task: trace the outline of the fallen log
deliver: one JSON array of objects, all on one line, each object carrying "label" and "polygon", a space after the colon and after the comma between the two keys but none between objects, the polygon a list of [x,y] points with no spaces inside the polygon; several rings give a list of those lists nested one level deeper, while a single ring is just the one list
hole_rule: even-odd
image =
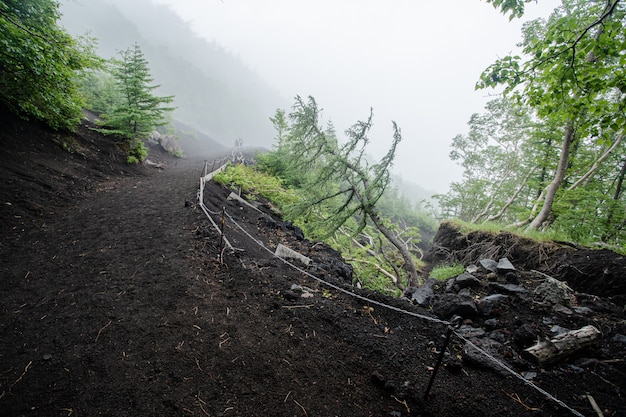
[{"label": "fallen log", "polygon": [[587,346],[600,337],[601,333],[596,327],[589,325],[576,330],[563,333],[551,339],[545,339],[526,349],[522,353],[522,357],[543,366],[561,360],[574,352]]}]

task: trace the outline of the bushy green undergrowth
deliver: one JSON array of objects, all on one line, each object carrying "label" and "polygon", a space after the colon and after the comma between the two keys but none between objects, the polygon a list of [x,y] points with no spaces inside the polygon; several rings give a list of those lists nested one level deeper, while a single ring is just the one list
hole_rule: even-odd
[{"label": "bushy green undergrowth", "polygon": [[453,264],[449,265],[442,265],[435,268],[430,272],[430,277],[442,281],[451,278],[455,277],[463,273],[465,270],[464,266],[460,264]]},{"label": "bushy green undergrowth", "polygon": [[284,188],[280,179],[257,170],[255,167],[241,164],[236,165],[231,165],[219,173],[215,175],[214,180],[218,183],[235,189],[239,188],[250,197],[260,196],[265,198],[277,205],[281,209],[298,200],[295,191]]}]

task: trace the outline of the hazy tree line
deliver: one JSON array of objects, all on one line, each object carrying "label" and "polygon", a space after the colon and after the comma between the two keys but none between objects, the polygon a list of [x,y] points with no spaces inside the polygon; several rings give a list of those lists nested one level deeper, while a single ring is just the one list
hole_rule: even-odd
[{"label": "hazy tree line", "polygon": [[[442,217],[458,217],[469,222],[497,221],[511,226],[562,232],[566,238],[585,243],[597,241],[622,246],[626,245],[626,198],[623,191],[626,172],[626,146],[624,139],[626,123],[626,8],[622,0],[593,1],[581,0],[564,0],[550,17],[529,22],[523,27],[522,56],[507,56],[498,60],[483,72],[476,88],[504,86],[503,97],[492,101],[485,107],[485,113],[473,115],[469,123],[469,134],[454,137],[450,157],[464,167],[463,180],[453,183],[448,194],[438,196]],[[493,0],[494,4],[513,17],[522,14],[525,1]]]},{"label": "hazy tree line", "polygon": [[267,119],[274,109],[288,105],[255,73],[238,59],[214,42],[208,42],[193,33],[190,26],[165,6],[157,6],[149,0],[92,0],[79,2],[63,0],[61,22],[71,34],[78,36],[86,33],[97,39],[96,50],[101,57],[116,58],[119,52],[138,42],[150,66],[153,78],[160,87],[154,92],[164,96],[175,96],[172,104],[176,109],[173,114],[174,118],[224,143],[231,143],[234,138],[243,138],[248,145],[270,146],[273,138],[272,126]]},{"label": "hazy tree line", "polygon": [[[59,17],[58,4],[48,0],[35,0],[28,2],[0,1],[0,42],[3,46],[1,65],[3,70],[0,76],[0,99],[10,109],[26,119],[35,118],[56,129],[74,129],[81,119],[83,108],[91,106],[106,97],[99,123],[101,132],[121,136],[128,147],[128,162],[141,162],[147,154],[143,141],[154,128],[165,123],[163,114],[174,109],[161,106],[172,101],[172,96],[160,97],[151,93],[159,86],[153,85],[149,67],[138,44],[118,53],[121,58],[107,62],[95,54],[92,39],[73,39],[57,23]],[[88,81],[95,71],[107,76],[107,82],[91,85]]]}]

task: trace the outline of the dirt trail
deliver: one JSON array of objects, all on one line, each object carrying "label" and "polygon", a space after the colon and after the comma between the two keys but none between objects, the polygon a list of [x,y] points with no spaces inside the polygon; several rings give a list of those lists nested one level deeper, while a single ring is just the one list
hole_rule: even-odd
[{"label": "dirt trail", "polygon": [[[478,369],[460,364],[464,344],[455,338],[427,402],[421,401],[446,330],[443,326],[379,307],[328,289],[265,253],[230,224],[227,228],[229,237],[242,252],[226,255],[223,263],[218,262],[218,237],[195,202],[202,160],[173,160],[163,172],[149,167],[132,173],[115,174],[118,164],[106,162],[107,174],[102,177],[71,204],[62,203],[69,197],[56,189],[60,183],[76,188],[83,178],[103,169],[91,159],[73,155],[74,163],[93,165],[81,173],[60,172],[68,166],[63,153],[46,166],[55,148],[51,144],[47,151],[37,155],[21,151],[3,155],[1,197],[8,202],[18,183],[23,201],[44,205],[37,198],[42,189],[61,202],[45,209],[56,216],[30,217],[23,203],[1,207],[15,218],[4,220],[0,245],[0,415],[5,416],[378,416],[518,416],[529,412],[544,416],[572,415],[516,379],[488,369]],[[594,414],[585,393],[591,393],[609,416],[626,416],[623,400],[624,381],[621,364],[600,350],[607,363],[595,359],[580,367],[569,363],[538,372],[534,382],[586,415]],[[322,262],[334,256],[321,245],[296,239],[282,223],[225,198],[230,192],[210,183],[207,198],[215,208],[224,207],[250,232],[270,247],[280,242],[303,251],[323,267],[309,270],[325,278],[337,280]],[[433,313],[402,300],[362,291],[362,295],[425,315]],[[37,182],[21,182],[23,165],[33,163],[27,172],[55,174],[37,176]],[[529,312],[517,321],[541,321],[544,313]],[[293,284],[308,288],[309,298],[303,298]],[[39,134],[32,134],[32,143],[40,143]]]}]

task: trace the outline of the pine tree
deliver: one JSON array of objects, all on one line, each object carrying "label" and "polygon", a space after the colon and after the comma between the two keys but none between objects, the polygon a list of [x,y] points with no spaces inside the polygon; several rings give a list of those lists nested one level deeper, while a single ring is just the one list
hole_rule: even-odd
[{"label": "pine tree", "polygon": [[161,106],[173,102],[173,96],[156,96],[151,93],[160,86],[150,84],[154,81],[151,77],[148,64],[137,42],[133,46],[124,51],[120,51],[121,60],[115,61],[113,73],[122,96],[122,102],[109,113],[102,115],[103,122],[101,132],[108,134],[115,134],[128,139],[130,146],[129,162],[135,162],[142,161],[146,155],[143,139],[148,137],[155,127],[166,124],[164,113],[171,111],[175,108]]}]

